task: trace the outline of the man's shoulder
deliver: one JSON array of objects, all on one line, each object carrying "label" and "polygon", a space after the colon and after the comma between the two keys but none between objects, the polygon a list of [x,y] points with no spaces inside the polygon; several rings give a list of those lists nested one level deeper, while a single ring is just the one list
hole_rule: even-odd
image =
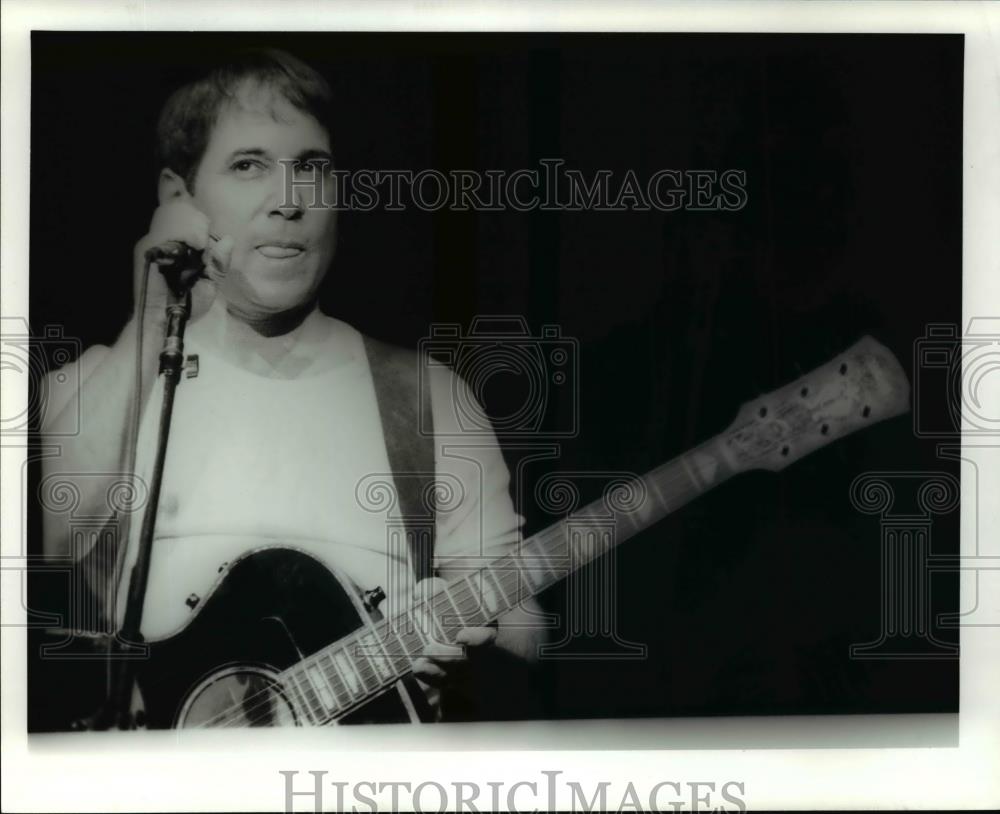
[{"label": "man's shoulder", "polygon": [[412,398],[418,402],[425,399],[429,401],[436,434],[456,434],[465,423],[458,420],[463,411],[471,414],[478,425],[484,421],[482,408],[469,385],[445,360],[431,355],[421,347],[411,347],[376,338],[347,326],[357,334],[366,355],[373,379],[377,380],[377,387],[385,381],[392,381],[410,390]]},{"label": "man's shoulder", "polygon": [[443,385],[448,385],[457,378],[453,370],[441,360],[433,358],[423,349],[419,347],[415,348],[379,338],[363,332],[347,323],[335,318],[326,316],[330,321],[332,336],[346,337],[348,333],[355,337],[367,356],[370,363],[392,369],[396,373],[436,389]]}]

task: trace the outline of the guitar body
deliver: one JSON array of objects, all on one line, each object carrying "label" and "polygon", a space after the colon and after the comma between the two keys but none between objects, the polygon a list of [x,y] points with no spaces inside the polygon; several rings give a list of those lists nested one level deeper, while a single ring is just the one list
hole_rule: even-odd
[{"label": "guitar body", "polygon": [[[356,587],[309,555],[292,549],[266,548],[250,552],[226,567],[210,596],[202,599],[188,626],[170,638],[150,643],[150,656],[139,663],[136,672],[145,723],[148,728],[297,725],[312,724],[298,697],[278,680],[278,674],[318,650],[350,634],[379,616],[366,610]],[[338,723],[408,722],[427,719],[429,706],[415,681],[397,682],[392,688],[342,719]]]}]

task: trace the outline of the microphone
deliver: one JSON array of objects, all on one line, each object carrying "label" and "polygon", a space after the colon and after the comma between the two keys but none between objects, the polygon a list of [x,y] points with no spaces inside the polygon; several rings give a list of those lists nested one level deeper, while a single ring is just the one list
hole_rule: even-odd
[{"label": "microphone", "polygon": [[[181,296],[191,290],[200,278],[207,278],[202,250],[196,249],[181,241],[172,240],[146,250],[145,257],[147,264],[155,263],[175,296]],[[219,240],[213,235],[208,235],[212,240]]]}]

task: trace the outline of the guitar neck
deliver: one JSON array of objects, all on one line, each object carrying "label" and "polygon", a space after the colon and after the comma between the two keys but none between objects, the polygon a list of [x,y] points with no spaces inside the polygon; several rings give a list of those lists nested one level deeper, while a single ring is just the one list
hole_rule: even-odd
[{"label": "guitar neck", "polygon": [[725,456],[725,436],[720,435],[643,475],[611,482],[600,498],[522,542],[516,550],[486,563],[469,558],[467,575],[448,583],[446,587],[401,613],[382,619],[300,661],[283,673],[283,682],[312,723],[323,724],[340,718],[412,672],[412,661],[423,653],[432,640],[452,642],[460,628],[488,624],[697,497],[736,473]]},{"label": "guitar neck", "polygon": [[[601,497],[569,515],[559,522],[523,541],[518,552],[498,558],[477,572],[490,620],[516,606],[526,598],[537,594],[660,520],[735,474],[721,454],[722,436],[718,436],[643,475],[610,481]],[[453,600],[460,600],[459,613],[471,608],[462,584],[467,578],[449,584],[447,591]],[[497,597],[503,605],[498,609],[491,604]]]}]

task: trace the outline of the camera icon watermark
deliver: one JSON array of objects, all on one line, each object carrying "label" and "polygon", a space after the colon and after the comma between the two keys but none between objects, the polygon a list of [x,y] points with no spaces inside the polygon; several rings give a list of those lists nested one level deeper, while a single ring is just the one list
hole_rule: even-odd
[{"label": "camera icon watermark", "polygon": [[[448,367],[454,370],[450,399],[455,425],[463,435],[490,437],[494,434],[509,438],[541,437],[545,438],[574,437],[579,429],[579,368],[578,339],[563,336],[558,325],[545,325],[537,336],[532,335],[524,318],[519,316],[482,316],[474,319],[467,334],[456,324],[432,325],[430,336],[420,340],[419,349],[425,362],[420,366],[420,387],[430,387],[435,368]],[[504,393],[517,395],[499,412],[486,417],[480,405],[487,403],[487,392],[492,387],[503,388]],[[434,430],[431,417],[421,408],[420,432],[430,435]]]},{"label": "camera icon watermark", "polygon": [[1000,317],[973,317],[969,322],[965,334],[961,334],[957,325],[946,323],[928,324],[925,335],[914,343],[914,378],[913,418],[915,436],[927,438],[959,438],[963,431],[969,436],[1000,436]]},{"label": "camera icon watermark", "polygon": [[43,424],[53,390],[57,388],[72,395],[63,410],[68,419],[64,425],[49,435],[70,436],[78,434],[80,425],[79,392],[79,369],[69,363],[78,358],[82,349],[81,340],[65,336],[60,326],[47,326],[41,336],[32,335],[27,320],[17,317],[3,317],[0,326],[0,368],[3,372],[4,386],[18,392],[18,379],[26,383],[27,403],[8,398],[3,399],[3,412],[0,416],[0,435],[22,435],[30,431],[37,431]]}]

